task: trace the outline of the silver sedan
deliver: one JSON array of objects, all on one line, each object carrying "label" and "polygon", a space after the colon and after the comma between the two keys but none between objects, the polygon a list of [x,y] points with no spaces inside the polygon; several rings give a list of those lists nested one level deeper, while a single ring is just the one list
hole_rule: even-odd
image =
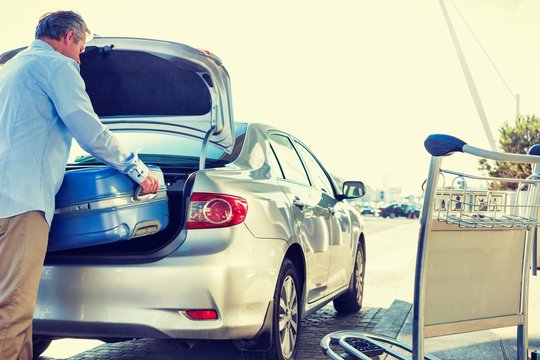
[{"label": "silver sedan", "polygon": [[[35,355],[40,354],[52,339],[64,337],[96,338],[108,341],[130,338],[232,339],[246,359],[294,359],[297,353],[301,319],[332,301],[339,312],[359,312],[362,302],[365,255],[365,238],[361,216],[346,200],[363,196],[365,187],[357,180],[338,185],[306,145],[296,137],[267,125],[234,123],[229,76],[220,59],[209,52],[170,42],[142,39],[94,37],[81,56],[81,73],[95,111],[112,132],[146,163],[159,166],[164,176],[169,217],[167,225],[157,233],[114,242],[47,253],[40,285],[34,323]],[[102,165],[74,143],[67,171]],[[8,61],[22,49],[0,55],[0,64]],[[78,209],[91,210],[91,206],[74,206]]]}]

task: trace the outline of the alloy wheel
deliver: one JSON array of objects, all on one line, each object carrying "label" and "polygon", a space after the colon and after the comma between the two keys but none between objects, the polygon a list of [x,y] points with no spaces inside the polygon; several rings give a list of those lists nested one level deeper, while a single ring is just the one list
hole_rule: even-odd
[{"label": "alloy wheel", "polygon": [[356,286],[357,291],[356,294],[357,301],[361,304],[363,296],[364,270],[364,265],[363,252],[360,250],[357,255],[356,260],[355,272]]},{"label": "alloy wheel", "polygon": [[279,303],[279,331],[280,345],[283,358],[288,359],[291,357],[295,348],[298,332],[298,300],[295,282],[292,276],[288,275],[284,280],[281,289]]}]

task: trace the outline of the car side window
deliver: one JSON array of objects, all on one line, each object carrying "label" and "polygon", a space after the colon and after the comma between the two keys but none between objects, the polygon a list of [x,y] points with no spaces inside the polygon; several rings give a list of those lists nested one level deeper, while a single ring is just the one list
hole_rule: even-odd
[{"label": "car side window", "polygon": [[270,167],[272,176],[276,178],[279,178],[284,179],[285,177],[278,162],[275,152],[271,144],[269,153],[267,157],[267,160]]},{"label": "car side window", "polygon": [[272,134],[270,137],[270,142],[273,149],[274,150],[284,175],[284,179],[295,181],[306,185],[310,185],[308,177],[300,159],[289,139],[283,135]]},{"label": "car side window", "polygon": [[318,162],[308,150],[301,144],[295,141],[295,145],[308,170],[311,180],[313,184],[316,188],[325,192],[330,196],[334,196],[333,188],[325,172],[322,168]]}]

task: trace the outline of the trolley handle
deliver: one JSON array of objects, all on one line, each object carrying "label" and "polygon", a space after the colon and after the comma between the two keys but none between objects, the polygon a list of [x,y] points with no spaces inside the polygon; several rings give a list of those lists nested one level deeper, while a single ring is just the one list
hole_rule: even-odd
[{"label": "trolley handle", "polygon": [[474,147],[469,145],[459,138],[450,135],[442,134],[433,134],[428,136],[424,142],[424,145],[427,151],[433,156],[448,156],[455,152],[461,152],[470,154],[479,157],[500,161],[504,161],[516,163],[529,163],[540,164],[540,144],[534,145],[529,149],[529,155],[497,152]]}]

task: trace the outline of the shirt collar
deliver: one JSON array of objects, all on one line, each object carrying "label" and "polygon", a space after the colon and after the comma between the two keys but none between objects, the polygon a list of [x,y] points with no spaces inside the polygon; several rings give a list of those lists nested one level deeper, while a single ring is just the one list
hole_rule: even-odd
[{"label": "shirt collar", "polygon": [[34,39],[36,40],[33,40],[30,46],[32,48],[38,48],[48,50],[53,50],[54,52],[54,48],[50,45],[44,41],[39,39]]},{"label": "shirt collar", "polygon": [[[51,45],[44,41],[38,39],[34,39],[36,40],[33,40],[29,47],[31,49],[40,49],[52,51],[56,51]],[[57,53],[65,57],[74,63],[74,64],[80,71],[80,67],[78,63],[74,60],[58,52]]]}]

